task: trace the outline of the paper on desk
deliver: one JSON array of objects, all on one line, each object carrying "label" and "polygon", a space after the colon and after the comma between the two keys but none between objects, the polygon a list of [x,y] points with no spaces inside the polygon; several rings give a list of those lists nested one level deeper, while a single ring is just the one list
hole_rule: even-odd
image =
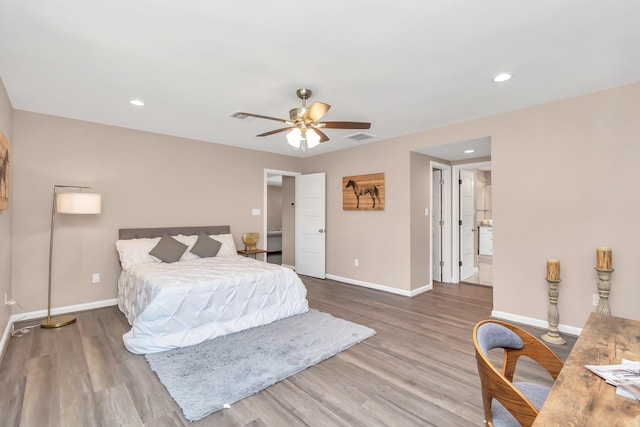
[{"label": "paper on desk", "polygon": [[[617,387],[616,394],[637,400],[640,400],[640,362],[623,359],[621,364],[609,365],[585,365],[587,368],[607,381],[608,383]],[[630,392],[629,390],[635,391]]]}]

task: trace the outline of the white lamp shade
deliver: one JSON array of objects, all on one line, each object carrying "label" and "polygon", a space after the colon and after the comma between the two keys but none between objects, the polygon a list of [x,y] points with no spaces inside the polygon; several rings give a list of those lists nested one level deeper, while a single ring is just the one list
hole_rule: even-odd
[{"label": "white lamp shade", "polygon": [[296,148],[300,147],[301,136],[301,131],[299,128],[295,128],[288,132],[286,136],[288,143],[292,146]]},{"label": "white lamp shade", "polygon": [[56,212],[64,214],[101,214],[101,194],[93,193],[83,193],[69,192],[67,193],[60,193],[56,194]]},{"label": "white lamp shade", "polygon": [[320,137],[317,132],[316,132],[312,129],[307,129],[306,134],[307,148],[312,148],[320,144]]}]

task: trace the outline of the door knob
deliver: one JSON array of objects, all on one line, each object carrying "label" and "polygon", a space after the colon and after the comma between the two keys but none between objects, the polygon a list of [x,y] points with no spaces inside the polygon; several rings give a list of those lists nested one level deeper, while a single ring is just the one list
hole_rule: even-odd
[{"label": "door knob", "polygon": [[323,234],[325,230],[323,229],[319,229],[318,232],[322,234],[322,232]]}]

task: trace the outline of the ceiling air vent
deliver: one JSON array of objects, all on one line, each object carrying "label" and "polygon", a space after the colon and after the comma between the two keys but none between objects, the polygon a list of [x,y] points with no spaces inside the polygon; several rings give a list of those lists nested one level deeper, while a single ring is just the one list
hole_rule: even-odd
[{"label": "ceiling air vent", "polygon": [[374,136],[363,132],[360,132],[349,135],[344,137],[346,138],[358,141],[362,141],[368,139],[376,137]]}]

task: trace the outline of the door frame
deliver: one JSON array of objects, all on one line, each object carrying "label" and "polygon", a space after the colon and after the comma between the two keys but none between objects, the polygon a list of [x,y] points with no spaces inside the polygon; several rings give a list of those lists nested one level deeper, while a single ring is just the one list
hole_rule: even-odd
[{"label": "door frame", "polygon": [[[452,190],[452,224],[458,224],[460,219],[459,211],[460,207],[459,199],[460,195],[458,182],[459,178],[459,171],[465,169],[476,169],[484,167],[491,166],[491,160],[479,162],[453,165],[452,170],[452,174],[454,178],[455,184],[451,186]],[[452,227],[452,263],[451,263],[453,283],[459,283],[460,279],[459,269],[460,255],[460,237],[459,226]]]},{"label": "door frame", "polygon": [[[452,252],[451,226],[452,222],[451,207],[451,177],[452,165],[442,163],[435,161],[430,161],[430,179],[431,183],[430,194],[433,194],[433,170],[438,169],[442,171],[442,179],[444,183],[442,190],[442,199],[441,203],[442,209],[442,213],[441,217],[444,221],[443,231],[441,236],[442,246],[442,259],[444,264],[442,268],[442,281],[448,283],[453,282],[452,269],[453,262],[451,258]],[[433,215],[429,215],[429,234],[430,238],[429,259],[429,264],[433,258],[433,242],[431,238],[433,234]],[[431,284],[433,284],[433,266],[431,266],[429,275]],[[430,212],[433,212],[433,204],[430,197],[429,204]]]},{"label": "door frame", "polygon": [[460,203],[459,209],[460,219],[457,229],[460,234],[459,236],[460,248],[459,253],[462,264],[458,266],[458,271],[460,275],[459,280],[464,280],[477,272],[477,266],[476,243],[477,239],[475,191],[476,187],[475,171],[467,169],[460,169],[459,172],[460,181],[457,187],[460,191],[459,197]]},{"label": "door frame", "polygon": [[[263,238],[264,248],[267,249],[267,231],[268,218],[267,220],[268,212],[268,178],[270,175],[291,176],[295,177],[302,174],[301,172],[270,169],[265,168],[263,178],[263,219],[262,234]],[[267,256],[265,253],[265,261]]]}]

